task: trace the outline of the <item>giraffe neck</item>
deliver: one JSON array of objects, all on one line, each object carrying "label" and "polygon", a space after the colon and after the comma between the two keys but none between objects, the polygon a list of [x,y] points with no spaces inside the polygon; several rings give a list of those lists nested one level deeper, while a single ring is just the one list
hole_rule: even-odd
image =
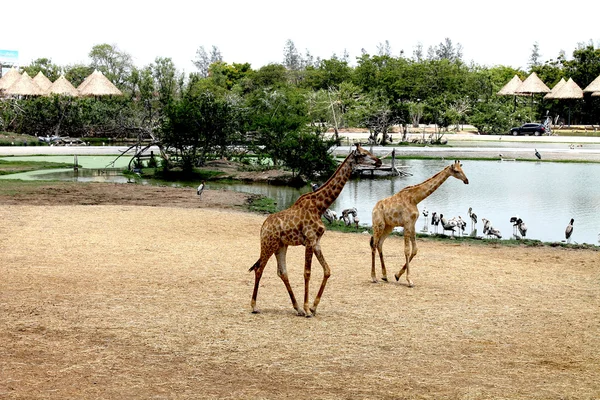
[{"label": "giraffe neck", "polygon": [[304,208],[312,208],[320,214],[326,211],[337,198],[343,189],[346,183],[351,176],[353,168],[354,162],[351,153],[342,163],[331,177],[318,189],[314,192],[308,193],[303,195],[297,200],[295,204]]},{"label": "giraffe neck", "polygon": [[438,189],[445,181],[451,174],[450,170],[452,166],[448,166],[441,171],[436,174],[425,181],[419,184],[408,187],[404,189],[409,191],[414,202],[414,204],[418,204]]}]

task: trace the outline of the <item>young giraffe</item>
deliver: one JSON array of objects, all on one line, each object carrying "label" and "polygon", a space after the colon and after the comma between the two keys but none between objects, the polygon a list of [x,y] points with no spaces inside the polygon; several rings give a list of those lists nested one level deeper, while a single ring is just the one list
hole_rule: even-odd
[{"label": "young giraffe", "polygon": [[[325,231],[325,226],[321,219],[323,214],[337,198],[351,175],[353,168],[357,165],[381,165],[381,161],[357,144],[355,149],[348,155],[328,181],[315,191],[302,195],[290,208],[271,215],[264,222],[261,229],[261,249],[260,258],[249,270],[255,272],[255,282],[251,305],[254,314],[259,312],[256,306],[256,301],[259,284],[263,271],[271,255],[275,254],[277,261],[277,272],[287,288],[293,306],[299,315],[309,317],[315,313],[327,281],[330,275],[330,269],[321,252],[320,240]],[[299,307],[289,282],[286,266],[286,254],[288,246],[305,245],[305,258],[304,277],[305,285],[303,309]],[[312,308],[309,308],[309,284],[313,254],[316,256],[324,270],[323,280],[314,301]]]},{"label": "young giraffe", "polygon": [[387,281],[387,276],[382,249],[385,240],[396,226],[404,227],[405,259],[405,264],[395,277],[397,282],[405,270],[409,288],[413,286],[409,276],[409,263],[417,253],[415,225],[419,215],[417,204],[433,193],[448,177],[452,176],[468,184],[469,182],[461,167],[460,161],[455,161],[454,163],[420,184],[406,187],[397,193],[376,203],[372,213],[373,235],[370,242],[372,257],[372,269],[371,274],[373,283],[377,282],[375,271],[375,254],[378,249],[382,270],[382,280]]}]

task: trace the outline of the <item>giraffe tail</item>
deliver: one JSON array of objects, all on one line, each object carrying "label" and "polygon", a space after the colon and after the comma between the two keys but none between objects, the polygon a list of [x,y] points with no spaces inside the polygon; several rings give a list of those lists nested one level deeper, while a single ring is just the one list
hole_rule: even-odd
[{"label": "giraffe tail", "polygon": [[373,248],[374,246],[374,238],[375,237],[371,236],[370,243],[370,247]]},{"label": "giraffe tail", "polygon": [[260,257],[259,260],[247,271],[250,272],[255,270],[259,267],[260,263]]}]

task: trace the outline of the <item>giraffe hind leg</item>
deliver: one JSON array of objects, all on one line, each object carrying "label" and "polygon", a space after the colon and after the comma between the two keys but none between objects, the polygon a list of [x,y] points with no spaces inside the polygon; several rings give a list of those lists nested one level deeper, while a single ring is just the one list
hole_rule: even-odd
[{"label": "giraffe hind leg", "polygon": [[286,265],[286,260],[287,246],[283,246],[276,252],[277,266],[277,271],[278,275],[282,280],[287,290],[291,300],[293,308],[294,308],[299,316],[304,316],[306,312],[299,307],[289,281]]}]

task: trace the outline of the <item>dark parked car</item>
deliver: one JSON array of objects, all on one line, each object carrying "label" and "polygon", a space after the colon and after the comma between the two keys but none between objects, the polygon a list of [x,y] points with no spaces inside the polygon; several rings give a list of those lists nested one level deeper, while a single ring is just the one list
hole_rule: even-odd
[{"label": "dark parked car", "polygon": [[535,123],[527,123],[519,127],[515,127],[510,130],[510,134],[515,136],[520,135],[529,135],[534,134],[532,135],[538,136],[543,135],[547,133],[547,129],[543,124]]}]

